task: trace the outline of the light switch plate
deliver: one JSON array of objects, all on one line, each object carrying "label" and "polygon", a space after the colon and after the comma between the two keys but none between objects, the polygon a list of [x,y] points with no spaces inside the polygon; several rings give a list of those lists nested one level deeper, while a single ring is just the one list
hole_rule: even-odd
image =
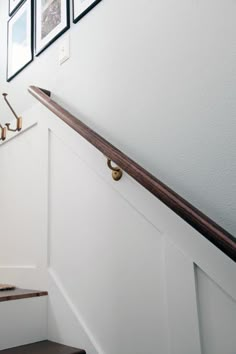
[{"label": "light switch plate", "polygon": [[70,58],[70,43],[69,36],[65,36],[65,38],[63,38],[59,46],[59,64],[61,65],[67,60]]}]

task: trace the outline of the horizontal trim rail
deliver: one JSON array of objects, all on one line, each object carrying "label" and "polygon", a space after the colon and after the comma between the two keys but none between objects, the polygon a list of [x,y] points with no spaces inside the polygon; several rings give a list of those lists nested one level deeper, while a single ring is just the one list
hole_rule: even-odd
[{"label": "horizontal trim rail", "polygon": [[236,239],[228,232],[184,199],[130,158],[111,144],[106,140],[66,110],[52,99],[50,98],[51,94],[49,91],[34,86],[30,86],[29,91],[32,95],[51,111],[94,146],[132,177],[145,188],[149,191],[189,224],[234,261],[236,261]]}]

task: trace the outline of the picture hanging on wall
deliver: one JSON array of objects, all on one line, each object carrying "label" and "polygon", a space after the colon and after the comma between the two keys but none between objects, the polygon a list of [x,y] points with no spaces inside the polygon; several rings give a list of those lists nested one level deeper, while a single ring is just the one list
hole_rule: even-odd
[{"label": "picture hanging on wall", "polygon": [[18,8],[24,0],[9,0],[9,15],[11,16]]},{"label": "picture hanging on wall", "polygon": [[69,0],[36,0],[35,13],[36,21],[35,28],[35,50],[37,56],[41,53],[58,38],[70,27],[70,19]]},{"label": "picture hanging on wall", "polygon": [[8,83],[11,80],[27,66],[33,59],[33,5],[32,0],[26,0],[9,20],[8,22],[7,55],[7,79]]},{"label": "picture hanging on wall", "polygon": [[93,8],[102,0],[73,0],[73,22],[76,23]]}]

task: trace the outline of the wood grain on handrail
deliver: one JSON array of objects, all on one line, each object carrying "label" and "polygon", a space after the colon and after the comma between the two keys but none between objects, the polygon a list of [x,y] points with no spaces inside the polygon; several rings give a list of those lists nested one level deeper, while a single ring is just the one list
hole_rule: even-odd
[{"label": "wood grain on handrail", "polygon": [[51,111],[94,146],[132,177],[145,188],[149,191],[206,238],[234,261],[236,261],[236,238],[184,199],[130,158],[111,144],[106,140],[66,110],[52,99],[49,91],[34,86],[30,86],[29,91],[32,95]]}]

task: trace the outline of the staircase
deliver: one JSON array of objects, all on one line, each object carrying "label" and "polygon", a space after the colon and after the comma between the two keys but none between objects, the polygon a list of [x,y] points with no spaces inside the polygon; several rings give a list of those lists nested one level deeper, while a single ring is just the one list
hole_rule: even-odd
[{"label": "staircase", "polygon": [[[235,238],[131,159],[81,122],[41,90],[33,87],[31,91],[47,108],[36,106],[23,114],[25,128],[13,139],[6,139],[0,149],[1,171],[1,188],[0,279],[5,282],[20,283],[25,287],[48,289],[50,296],[45,292],[19,289],[1,294],[0,307],[0,353],[85,353],[77,348],[86,348],[86,354],[119,354],[121,342],[123,354],[235,354],[236,342],[235,330],[236,326],[236,245]],[[116,177],[122,168],[123,178],[118,183]],[[9,210],[13,221],[9,223]],[[72,346],[67,347],[55,342]]]},{"label": "staircase", "polygon": [[87,353],[83,350],[67,346],[47,340],[47,335],[46,331],[47,325],[47,291],[40,291],[16,288],[13,290],[8,290],[0,291],[0,353],[4,354],[81,354]]},{"label": "staircase", "polygon": [[7,301],[24,299],[37,297],[46,296],[49,294],[45,291],[29,290],[25,289],[15,288],[15,289],[8,291],[10,290],[4,290],[0,292],[0,302],[4,302]]},{"label": "staircase", "polygon": [[35,343],[21,346],[13,348],[0,351],[0,353],[5,354],[58,354],[85,354],[87,353],[83,350],[63,345],[53,342],[45,340],[46,341],[42,341]]}]

